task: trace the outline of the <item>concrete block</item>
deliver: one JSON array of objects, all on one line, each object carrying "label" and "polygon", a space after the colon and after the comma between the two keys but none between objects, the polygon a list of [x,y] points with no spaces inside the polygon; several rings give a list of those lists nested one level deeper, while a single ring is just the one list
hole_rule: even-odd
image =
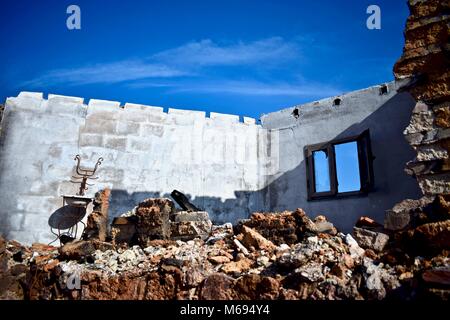
[{"label": "concrete block", "polygon": [[209,220],[209,217],[208,212],[204,211],[196,211],[192,212],[188,211],[180,211],[171,215],[170,219],[175,222],[190,221],[205,221]]},{"label": "concrete block", "polygon": [[169,108],[168,113],[174,115],[174,114],[178,115],[182,115],[191,117],[200,118],[204,118],[206,115],[207,114],[203,111],[187,110],[179,109]]},{"label": "concrete block", "polygon": [[170,236],[170,223],[169,219],[170,215],[174,210],[173,202],[169,199],[153,199],[149,198],[139,204],[136,210],[137,221],[136,228],[140,244],[145,247],[148,247],[148,242],[154,239],[168,239]]},{"label": "concrete block", "polygon": [[256,124],[256,119],[248,117],[243,117],[243,121],[246,125],[247,124],[251,125]]},{"label": "concrete block", "polygon": [[[67,179],[67,181],[62,181],[58,186],[56,195],[59,196],[70,194],[75,194],[78,192],[78,188],[77,185],[68,181],[69,176]],[[62,204],[62,197],[61,199],[61,206]]]},{"label": "concrete block", "polygon": [[126,151],[127,142],[127,138],[107,137],[105,137],[104,140],[104,145],[102,145],[106,148],[124,151]]},{"label": "concrete block", "polygon": [[111,225],[111,233],[113,236],[114,242],[118,244],[123,243],[127,243],[127,244],[131,243],[132,240],[136,233],[136,226],[134,222],[129,222],[131,223],[123,224],[118,224],[116,223]]},{"label": "concrete block", "polygon": [[385,215],[384,224],[384,228],[388,230],[394,230],[392,231],[400,230],[404,228],[409,225],[411,219],[411,215],[408,211],[402,212],[396,212],[391,210],[387,210]]},{"label": "concrete block", "polygon": [[236,115],[226,114],[211,112],[210,114],[210,118],[215,120],[219,120],[232,123],[238,123],[239,121],[239,116]]},{"label": "concrete block", "polygon": [[148,152],[151,150],[152,144],[152,143],[151,139],[134,138],[130,138],[129,141],[129,146],[128,146],[131,151],[144,151]]},{"label": "concrete block", "polygon": [[163,108],[143,105],[133,104],[127,103],[124,108],[120,115],[120,119],[125,121],[141,122],[163,123],[168,114],[163,112]]},{"label": "concrete block", "polygon": [[28,231],[32,237],[33,241],[31,242],[39,242],[40,239],[45,240],[44,244],[52,241],[49,239],[55,239],[55,236],[51,233],[50,228],[48,224],[48,218],[50,217],[50,213],[46,214],[40,214],[27,214],[24,221],[23,226],[23,230]]},{"label": "concrete block", "polygon": [[66,96],[62,95],[50,94],[48,96],[48,101],[52,101],[55,103],[60,103],[79,104],[83,104],[84,102],[84,98],[80,97]]},{"label": "concrete block", "polygon": [[204,121],[206,113],[202,111],[185,110],[169,108],[168,113],[168,121],[173,124],[178,125],[193,125],[195,122],[200,121]]},{"label": "concrete block", "polygon": [[37,232],[51,235],[49,224],[48,226],[48,220],[50,216],[51,212],[50,212],[46,214],[27,214],[24,219],[23,228],[25,230],[33,230],[33,232]]},{"label": "concrete block", "polygon": [[119,169],[115,167],[104,167],[100,169],[102,170],[100,171],[99,169],[99,175],[102,181],[105,182],[119,182],[123,180],[125,173],[123,169]]},{"label": "concrete block", "polygon": [[7,98],[5,105],[5,112],[4,116],[6,116],[9,111],[13,111],[17,110],[24,111],[40,112],[44,112],[46,107],[47,107],[47,104],[45,100],[28,97],[24,96],[26,97],[14,98]]},{"label": "concrete block", "polygon": [[62,96],[50,94],[47,102],[47,106],[46,111],[58,115],[67,114],[79,117],[85,117],[86,113],[87,106],[83,104],[84,99],[76,97]]},{"label": "concrete block", "polygon": [[42,100],[43,98],[43,93],[41,92],[31,92],[23,91],[19,93],[18,98],[29,98],[38,99]]},{"label": "concrete block", "polygon": [[155,114],[163,113],[163,108],[161,107],[153,106],[138,104],[130,103],[126,103],[124,107],[125,112],[129,112],[127,111],[134,112],[132,111],[151,113],[157,113]]},{"label": "concrete block", "polygon": [[103,135],[97,134],[80,134],[80,136],[79,143],[80,147],[87,146],[91,146],[102,147],[103,145]]},{"label": "concrete block", "polygon": [[436,136],[437,139],[442,140],[440,139],[445,139],[450,138],[450,128],[446,128],[444,129],[438,129]]},{"label": "concrete block", "polygon": [[443,174],[439,174],[427,176],[422,176],[416,178],[422,191],[426,195],[446,194],[450,193],[450,174],[445,173]]},{"label": "concrete block", "polygon": [[48,230],[37,230],[29,231],[31,230],[21,231],[15,231],[13,230],[9,232],[7,237],[11,240],[15,240],[20,242],[23,244],[30,244],[30,245],[35,242],[48,243],[54,239],[55,238],[54,236],[51,240],[51,235],[49,227]]},{"label": "concrete block", "polygon": [[195,238],[200,238],[205,241],[209,236],[211,232],[212,224],[210,220],[204,220],[202,221],[188,221],[174,222],[170,222],[170,238],[173,240],[179,240],[186,241],[191,240]]},{"label": "concrete block", "polygon": [[9,216],[8,219],[9,230],[12,231],[19,231],[24,230],[23,225],[24,225],[25,215],[26,214],[20,213],[16,213],[16,214]]},{"label": "concrete block", "polygon": [[120,107],[120,102],[115,101],[103,100],[94,99],[90,99],[89,102],[87,110],[87,114],[89,115],[98,112],[119,112],[124,110]]},{"label": "concrete block", "polygon": [[151,137],[153,136],[162,137],[164,133],[164,127],[163,125],[149,124],[143,124],[142,126],[141,135],[144,137]]},{"label": "concrete block", "polygon": [[17,203],[17,209],[24,212],[28,213],[33,212],[44,213],[48,213],[52,212],[55,208],[55,197],[51,197],[47,196],[48,197],[41,196],[31,195],[33,196],[27,195],[18,196]]},{"label": "concrete block", "polygon": [[355,238],[358,243],[362,248],[371,249],[380,252],[384,249],[389,240],[389,236],[383,233],[365,229],[356,227],[353,227],[353,233]]},{"label": "concrete block", "polygon": [[120,135],[139,135],[140,131],[140,125],[138,122],[124,121],[120,121],[118,122],[117,123],[117,133]]},{"label": "concrete block", "polygon": [[116,129],[117,123],[116,121],[107,119],[97,119],[95,120],[88,118],[86,120],[85,126],[81,128],[82,133],[106,134],[110,134],[113,135],[117,133]]}]

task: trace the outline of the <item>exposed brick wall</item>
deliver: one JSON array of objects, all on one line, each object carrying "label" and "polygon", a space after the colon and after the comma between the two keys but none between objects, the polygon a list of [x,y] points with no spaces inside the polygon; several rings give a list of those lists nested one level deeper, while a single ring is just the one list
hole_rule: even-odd
[{"label": "exposed brick wall", "polygon": [[394,72],[397,79],[411,78],[409,84],[405,89],[411,93],[417,102],[409,125],[405,131],[406,138],[417,152],[417,157],[408,163],[406,171],[410,174],[415,176],[423,193],[430,196],[443,193],[450,193],[450,86],[449,40],[450,8],[450,1],[436,0],[409,0],[410,15],[407,21],[405,31],[405,44],[402,56],[394,67]]}]

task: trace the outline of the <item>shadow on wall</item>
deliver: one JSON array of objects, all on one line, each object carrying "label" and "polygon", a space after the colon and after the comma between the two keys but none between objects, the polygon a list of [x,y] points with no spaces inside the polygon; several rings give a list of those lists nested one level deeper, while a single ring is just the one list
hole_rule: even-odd
[{"label": "shadow on wall", "polygon": [[[262,190],[260,191],[235,191],[235,198],[223,200],[218,197],[198,196],[194,198],[189,194],[185,194],[191,203],[199,208],[208,212],[213,223],[219,224],[227,222],[236,222],[237,220],[249,217],[252,212],[263,211],[264,209],[261,204],[263,204],[264,193],[268,190]],[[137,192],[129,193],[125,190],[113,189],[111,193],[109,209],[109,215],[110,223],[116,217],[131,210],[142,201],[148,198],[168,198],[173,200],[169,193],[151,192],[153,191],[143,192]],[[180,209],[174,200],[175,205]]]},{"label": "shadow on wall", "polygon": [[[270,211],[291,210],[298,207],[303,208],[309,216],[314,217],[321,214],[325,215],[340,229],[345,232],[350,232],[357,219],[361,216],[369,216],[383,223],[385,210],[392,208],[397,203],[408,198],[416,199],[421,196],[421,192],[414,178],[406,174],[404,170],[406,162],[414,158],[415,153],[404,137],[403,132],[409,123],[410,117],[415,104],[414,100],[408,93],[401,93],[396,95],[362,121],[354,124],[333,138],[321,142],[354,136],[369,128],[373,153],[376,158],[373,163],[375,184],[372,192],[365,196],[323,200],[307,201],[306,165],[304,159],[294,169],[279,176],[267,186],[269,198],[268,200]],[[303,158],[303,146],[311,144],[307,142],[302,145],[297,145],[296,143],[281,145],[280,148],[299,148]],[[283,157],[283,149],[280,153],[280,163]]]},{"label": "shadow on wall", "polygon": [[[306,176],[305,160],[301,156],[299,165],[293,169],[280,175],[264,188],[257,191],[235,191],[235,198],[223,201],[219,198],[213,197],[196,197],[192,199],[191,195],[186,195],[194,205],[209,212],[210,216],[214,223],[235,222],[239,219],[246,218],[253,212],[293,210],[297,208],[303,208],[309,216],[314,217],[322,213],[340,229],[345,232],[349,232],[358,218],[364,215],[370,216],[378,221],[383,222],[385,210],[392,208],[395,204],[407,198],[418,198],[421,194],[415,179],[407,175],[404,171],[405,163],[414,157],[415,153],[404,138],[403,131],[409,123],[410,115],[415,103],[409,94],[401,93],[394,96],[364,120],[349,127],[333,138],[343,138],[359,134],[366,129],[370,129],[373,153],[376,158],[374,162],[375,186],[373,191],[366,196],[315,201],[307,201]],[[162,194],[158,192],[135,192],[130,194],[124,190],[112,190],[110,205],[110,220],[130,210],[140,202],[147,198],[158,197],[164,197],[171,198],[169,193]],[[303,155],[303,145],[295,143],[280,145],[280,148],[298,148],[297,153]],[[280,149],[280,161],[283,161],[284,150]],[[307,140],[304,145],[310,144]],[[177,190],[177,185],[172,188]]]}]

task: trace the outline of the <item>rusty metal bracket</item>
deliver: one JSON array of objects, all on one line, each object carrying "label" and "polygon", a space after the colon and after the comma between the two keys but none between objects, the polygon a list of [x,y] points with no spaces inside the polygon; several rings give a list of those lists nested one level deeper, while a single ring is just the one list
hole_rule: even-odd
[{"label": "rusty metal bracket", "polygon": [[[101,164],[104,159],[101,157],[98,159],[93,169],[82,168],[80,164],[81,160],[81,159],[80,155],[76,155],[74,159],[75,160],[77,160],[76,172],[78,176],[72,176],[72,178],[76,180],[74,181],[71,178],[70,182],[75,183],[80,183],[80,186],[79,191],[77,195],[84,196],[85,192],[85,191],[89,189],[88,186],[92,186],[94,184],[91,184],[87,183],[88,179],[95,180],[93,179],[98,179],[98,177],[94,177],[95,173],[97,170],[99,165],[101,165]],[[81,180],[79,181],[75,181],[77,180]]]}]

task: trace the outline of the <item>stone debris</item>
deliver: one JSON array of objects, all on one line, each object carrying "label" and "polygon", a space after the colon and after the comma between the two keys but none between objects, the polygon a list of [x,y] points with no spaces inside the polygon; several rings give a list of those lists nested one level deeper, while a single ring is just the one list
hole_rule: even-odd
[{"label": "stone debris", "polygon": [[212,226],[212,222],[210,221],[208,213],[204,211],[188,212],[190,211],[181,211],[176,213],[171,216],[170,227],[170,238],[176,240],[190,240],[199,237],[205,241],[210,235]]},{"label": "stone debris", "polygon": [[250,228],[244,225],[242,228],[242,243],[246,248],[250,248],[253,250],[251,251],[260,250],[265,250],[269,252],[273,251],[274,250],[276,246],[270,241],[266,239],[257,232],[257,231]]},{"label": "stone debris", "polygon": [[358,244],[363,248],[367,249],[371,249],[379,252],[382,251],[387,244],[389,240],[389,236],[386,234],[381,232],[377,232],[370,230],[362,228],[354,227],[353,230],[353,234]]},{"label": "stone debris", "polygon": [[218,241],[232,238],[234,234],[233,231],[233,227],[231,223],[226,223],[222,225],[213,225],[211,228],[211,232],[207,240],[206,239],[206,243],[211,244],[212,244]]},{"label": "stone debris", "polygon": [[162,198],[150,198],[140,203],[135,210],[135,214],[137,218],[136,226],[136,230],[139,243],[142,247],[147,247],[147,242],[156,239],[169,239],[171,230],[170,221],[170,215],[174,213],[175,208],[173,203],[170,199]]},{"label": "stone debris", "polygon": [[[218,225],[216,228],[215,235],[211,233],[212,229],[212,223],[206,211],[177,211],[172,201],[166,198],[148,198],[133,209],[114,219],[111,228],[111,232],[113,243],[131,245],[138,244],[145,247],[152,241],[156,239],[169,240],[167,239],[188,241],[197,238],[205,240],[210,237],[227,237],[222,233],[231,232],[226,230],[228,225],[224,227],[222,231],[217,231]],[[219,239],[212,239],[209,241],[215,241]]]},{"label": "stone debris", "polygon": [[[312,220],[300,209],[291,212],[256,214],[234,227],[230,224],[209,227],[192,239],[174,239],[170,228],[164,230],[166,223],[205,222],[208,216],[205,212],[175,212],[170,199],[148,199],[139,204],[131,213],[118,218],[114,225],[134,218],[136,225],[135,244],[106,242],[95,239],[74,241],[59,248],[38,244],[28,247],[0,238],[0,298],[5,299],[255,299],[308,299],[313,300],[372,299],[417,299],[424,297],[447,299],[450,291],[449,274],[448,239],[441,237],[449,220],[433,222],[409,229],[395,232],[385,230],[367,217],[354,228],[354,236],[339,232],[329,225],[325,228],[317,227],[327,221],[324,215]],[[416,241],[416,237],[434,244],[435,249],[444,248],[432,255],[414,255],[416,251],[403,250],[405,243]],[[74,279],[78,279],[81,289],[73,289]],[[139,213],[140,225],[135,217]],[[150,235],[145,238],[144,230]],[[162,233],[157,235],[155,228]]]},{"label": "stone debris", "polygon": [[92,213],[88,216],[87,223],[86,227],[82,236],[84,240],[92,239],[96,239],[100,241],[105,241],[107,237],[108,221],[108,212],[110,193],[111,193],[110,189],[106,189],[96,193],[94,198],[93,205],[94,205]]}]

